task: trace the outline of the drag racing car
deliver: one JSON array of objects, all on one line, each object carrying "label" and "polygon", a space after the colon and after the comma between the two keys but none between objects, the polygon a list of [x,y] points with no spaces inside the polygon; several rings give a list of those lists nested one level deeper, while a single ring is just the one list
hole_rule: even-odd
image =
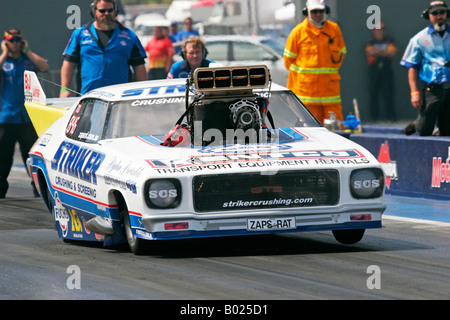
[{"label": "drag racing car", "polygon": [[362,239],[365,229],[382,227],[383,201],[385,177],[378,161],[365,149],[349,140],[322,127],[302,103],[290,90],[271,82],[269,70],[263,65],[252,66],[199,68],[187,79],[179,79],[136,82],[100,88],[77,98],[47,100],[35,74],[26,72],[25,77],[26,106],[39,137],[29,154],[28,168],[43,200],[54,218],[59,237],[68,240],[102,241],[104,246],[128,242],[131,251],[137,254],[145,252],[154,240],[253,235],[309,231],[330,230],[340,243],[353,244]]}]

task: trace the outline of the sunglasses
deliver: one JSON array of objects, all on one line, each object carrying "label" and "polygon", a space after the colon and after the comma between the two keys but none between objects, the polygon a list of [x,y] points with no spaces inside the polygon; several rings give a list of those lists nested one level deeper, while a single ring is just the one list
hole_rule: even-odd
[{"label": "sunglasses", "polygon": [[8,41],[12,43],[16,42],[18,43],[22,41],[22,38],[18,37],[13,37],[10,39],[5,39]]},{"label": "sunglasses", "polygon": [[436,11],[429,13],[434,16],[440,15],[443,15],[447,13],[447,11],[443,10],[441,11]]},{"label": "sunglasses", "polygon": [[324,13],[326,11],[324,10],[311,10],[311,13],[314,14]]},{"label": "sunglasses", "polygon": [[114,9],[112,8],[108,9],[98,9],[96,10],[102,14],[105,14],[106,12],[110,13],[110,14],[114,12]]}]

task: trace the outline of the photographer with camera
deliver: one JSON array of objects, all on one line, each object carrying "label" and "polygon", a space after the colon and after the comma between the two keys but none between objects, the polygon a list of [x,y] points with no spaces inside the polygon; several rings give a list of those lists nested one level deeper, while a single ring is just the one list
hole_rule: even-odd
[{"label": "photographer with camera", "polygon": [[13,158],[16,142],[20,143],[19,144],[22,157],[24,164],[28,156],[28,152],[37,139],[37,135],[32,124],[24,105],[24,70],[46,72],[49,68],[48,64],[45,59],[30,50],[29,46],[27,41],[22,39],[22,34],[17,28],[10,28],[4,32],[3,39],[1,43],[0,68],[0,94],[1,98],[0,109],[0,198],[4,198],[8,189],[9,185],[7,181],[13,162]]},{"label": "photographer with camera", "polygon": [[[414,36],[410,41],[401,61],[401,65],[408,68],[408,79],[411,92],[411,102],[412,106],[420,111],[417,119],[405,128],[405,133],[409,135],[417,131],[422,136],[429,136],[432,135],[436,123],[442,136],[450,136],[450,29],[450,25],[446,23],[449,16],[449,9],[444,1],[431,1],[429,8],[422,13],[422,17],[430,21],[430,25]],[[423,82],[422,95],[419,89],[419,85],[418,78]]]}]

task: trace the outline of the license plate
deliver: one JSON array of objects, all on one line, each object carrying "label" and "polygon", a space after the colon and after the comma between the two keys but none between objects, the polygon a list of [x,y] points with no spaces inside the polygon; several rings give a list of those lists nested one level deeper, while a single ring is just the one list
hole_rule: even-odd
[{"label": "license plate", "polygon": [[253,231],[264,230],[275,230],[294,229],[296,228],[295,219],[294,217],[290,217],[286,218],[278,218],[256,219],[247,219],[247,230]]}]

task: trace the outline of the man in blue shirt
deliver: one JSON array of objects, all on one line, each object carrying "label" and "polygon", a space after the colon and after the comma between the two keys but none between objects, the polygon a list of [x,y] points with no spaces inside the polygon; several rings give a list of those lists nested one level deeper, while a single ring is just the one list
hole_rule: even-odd
[{"label": "man in blue shirt", "polygon": [[185,29],[178,32],[176,36],[176,40],[179,41],[183,41],[187,39],[192,36],[199,36],[199,34],[198,30],[193,29],[193,19],[190,17],[189,17],[184,20],[184,25]]},{"label": "man in blue shirt", "polygon": [[0,95],[1,99],[0,106],[0,198],[4,198],[7,192],[9,185],[7,180],[13,163],[13,159],[16,143],[19,143],[22,158],[24,163],[28,157],[28,152],[38,137],[36,133],[30,119],[24,106],[24,70],[46,72],[49,67],[46,61],[35,53],[31,51],[26,40],[23,40],[21,32],[15,28],[11,28],[5,31],[1,45],[2,52],[0,56]]},{"label": "man in blue shirt", "polygon": [[178,26],[177,22],[171,22],[170,26],[169,27],[169,38],[174,44],[177,40],[178,28]]},{"label": "man in blue shirt", "polygon": [[212,61],[206,59],[207,53],[206,47],[204,42],[198,37],[192,36],[183,44],[183,48],[181,54],[184,60],[177,62],[173,64],[171,69],[167,76],[168,79],[179,78],[188,78],[189,74],[199,67],[208,67]]},{"label": "man in blue shirt", "polygon": [[[412,133],[415,129],[422,136],[427,136],[432,135],[436,123],[442,136],[450,136],[450,25],[447,24],[447,19],[450,11],[444,1],[432,1],[428,9],[424,11],[422,15],[425,19],[429,19],[431,24],[426,28],[414,36],[410,41],[401,61],[401,65],[409,68],[408,73],[408,79],[411,92],[411,103],[413,107],[419,110],[419,114],[415,124],[411,124],[405,129],[405,133]],[[419,89],[418,78],[423,82],[423,86],[422,95]]]},{"label": "man in blue shirt", "polygon": [[117,12],[115,0],[94,0],[91,11],[94,21],[85,26],[79,28],[74,31],[63,54],[63,64],[61,70],[61,90],[60,97],[69,97],[70,93],[68,87],[76,66],[81,63],[81,94],[103,86],[118,84],[128,82],[130,75],[130,65],[133,69],[136,81],[146,80],[145,60],[146,54],[142,45],[135,33],[121,25],[115,20]]}]

